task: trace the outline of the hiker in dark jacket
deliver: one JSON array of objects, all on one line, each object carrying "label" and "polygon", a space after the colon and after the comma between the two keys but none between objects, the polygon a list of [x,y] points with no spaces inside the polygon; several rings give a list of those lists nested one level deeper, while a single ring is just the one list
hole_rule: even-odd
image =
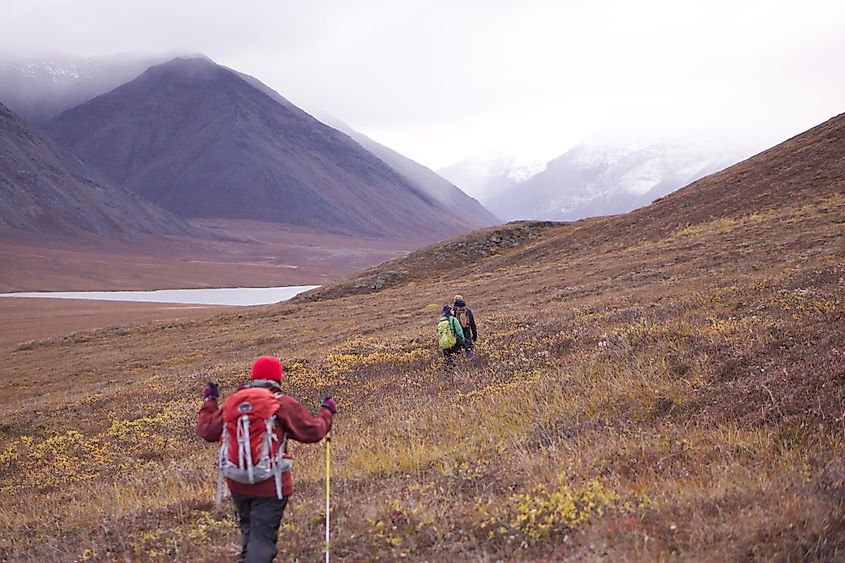
[{"label": "hiker in dark jacket", "polygon": [[478,338],[476,323],[473,312],[466,304],[461,295],[455,295],[454,300],[453,313],[461,325],[464,337],[464,347],[467,359],[472,359],[474,354],[473,350],[475,342]]},{"label": "hiker in dark jacket", "polygon": [[[271,562],[277,553],[276,545],[280,523],[289,497],[293,492],[293,483],[290,471],[284,471],[281,475],[281,500],[276,489],[276,481],[272,478],[252,484],[227,479],[227,484],[239,516],[239,524],[242,536],[242,549],[239,562]],[[283,376],[283,367],[277,358],[264,356],[257,359],[253,364],[250,383],[242,385],[239,389],[265,388],[274,393],[279,402],[274,433],[279,440],[290,439],[306,443],[320,442],[331,428],[333,416],[337,411],[337,406],[331,398],[323,400],[319,414],[313,417],[296,399],[281,394],[280,383]],[[221,441],[224,425],[224,410],[234,395],[229,397],[223,409],[218,407],[219,385],[210,382],[204,390],[204,402],[199,412],[196,433],[208,442]],[[284,459],[291,459],[287,452],[287,443],[285,440]]]},{"label": "hiker in dark jacket", "polygon": [[438,322],[438,328],[444,321],[448,323],[448,328],[454,336],[455,340],[455,344],[447,349],[444,344],[440,346],[443,351],[445,361],[444,366],[444,370],[448,372],[453,368],[454,364],[453,354],[459,353],[463,350],[464,342],[464,335],[461,327],[457,320],[453,315],[452,308],[448,305],[444,305],[441,316]]}]

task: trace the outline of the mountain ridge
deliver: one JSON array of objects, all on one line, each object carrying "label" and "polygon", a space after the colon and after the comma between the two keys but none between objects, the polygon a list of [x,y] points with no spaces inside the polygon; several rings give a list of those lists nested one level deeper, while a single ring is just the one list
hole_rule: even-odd
[{"label": "mountain ridge", "polygon": [[410,159],[390,148],[353,129],[348,125],[336,119],[326,118],[321,120],[334,128],[347,134],[367,150],[430,194],[441,203],[453,209],[459,209],[479,222],[480,226],[489,226],[501,222],[494,214],[487,209],[475,198],[465,193],[453,183],[426,167]]},{"label": "mountain ridge", "polygon": [[313,117],[339,132],[345,134],[358,144],[439,202],[456,212],[470,218],[469,222],[481,227],[496,224],[500,220],[480,204],[476,199],[469,196],[447,180],[428,168],[373,140],[338,119],[324,116],[312,116],[294,105],[279,93],[256,78],[232,69],[228,69],[281,104],[309,117]]},{"label": "mountain ridge", "polygon": [[347,137],[296,109],[281,104],[236,74],[205,59],[178,59],[150,68],[137,79],[54,118],[44,127],[48,133],[117,183],[182,216],[252,219],[321,228],[339,233],[434,240],[478,226],[450,210]]}]

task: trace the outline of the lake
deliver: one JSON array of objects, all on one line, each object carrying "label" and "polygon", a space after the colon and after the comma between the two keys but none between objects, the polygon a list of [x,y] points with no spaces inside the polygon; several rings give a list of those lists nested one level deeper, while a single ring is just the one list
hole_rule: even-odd
[{"label": "lake", "polygon": [[223,288],[201,289],[178,289],[143,291],[107,291],[2,293],[0,297],[74,299],[166,303],[240,306],[265,305],[287,300],[300,293],[320,286],[314,285],[292,286],[261,288]]}]

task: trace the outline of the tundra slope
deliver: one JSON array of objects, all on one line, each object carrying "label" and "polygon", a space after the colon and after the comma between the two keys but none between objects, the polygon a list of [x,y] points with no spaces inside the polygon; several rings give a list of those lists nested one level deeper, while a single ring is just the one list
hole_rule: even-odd
[{"label": "tundra slope", "polygon": [[[3,421],[0,556],[11,560],[106,558],[212,560],[234,556],[239,538],[229,510],[213,508],[213,449],[192,437],[193,417],[205,379],[220,380],[225,396],[245,377],[250,361],[263,352],[278,354],[288,366],[287,390],[307,403],[330,391],[341,406],[333,441],[333,555],[346,560],[666,560],[839,560],[845,553],[845,463],[842,456],[845,413],[845,243],[845,116],[839,116],[787,142],[631,214],[560,224],[515,224],[427,248],[385,265],[383,271],[408,272],[391,283],[375,284],[376,270],[295,302],[191,321],[112,328],[31,342],[0,352],[0,415]],[[322,451],[295,451],[297,489],[280,536],[282,558],[314,559],[322,552]],[[432,332],[440,306],[458,292],[469,299],[479,322],[478,365],[444,381]]]}]

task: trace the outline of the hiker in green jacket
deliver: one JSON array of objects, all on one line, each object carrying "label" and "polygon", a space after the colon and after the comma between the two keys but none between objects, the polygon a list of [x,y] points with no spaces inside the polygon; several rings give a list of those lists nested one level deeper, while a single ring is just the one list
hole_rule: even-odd
[{"label": "hiker in green jacket", "polygon": [[465,337],[461,325],[453,315],[451,306],[445,305],[442,310],[442,315],[438,322],[436,331],[438,339],[438,344],[443,352],[445,361],[444,368],[448,372],[454,365],[453,354],[460,353],[463,351]]}]

